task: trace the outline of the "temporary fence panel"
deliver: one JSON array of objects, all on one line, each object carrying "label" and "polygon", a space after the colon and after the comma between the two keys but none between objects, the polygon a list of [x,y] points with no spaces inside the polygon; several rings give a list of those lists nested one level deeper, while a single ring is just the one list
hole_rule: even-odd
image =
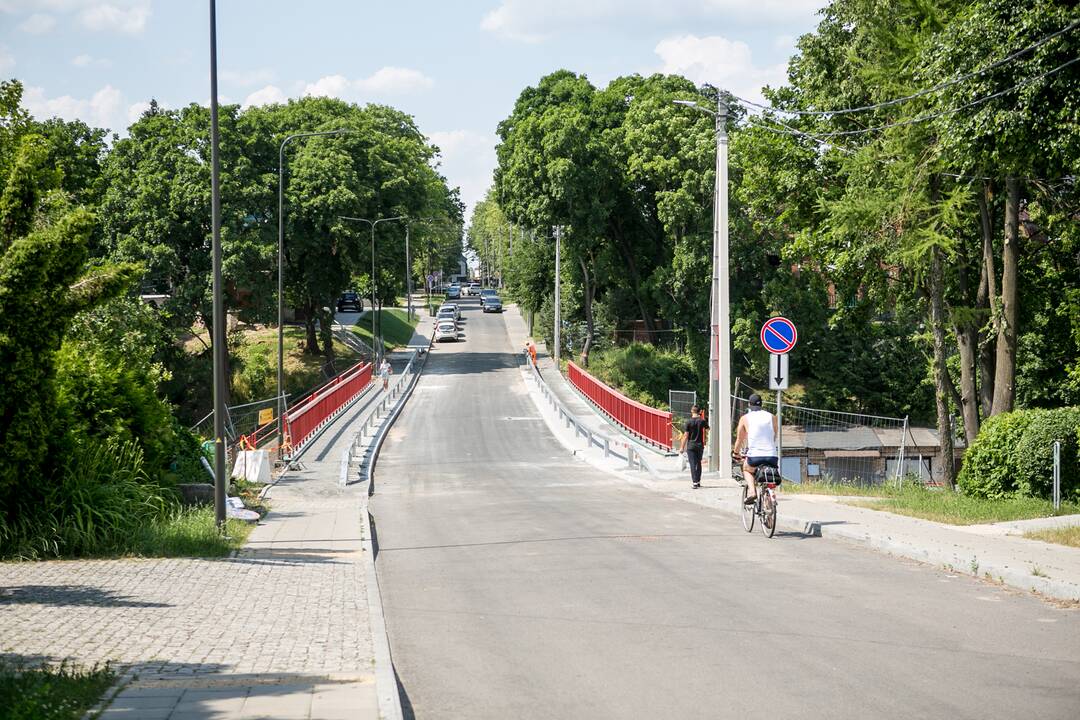
[{"label": "temporary fence panel", "polygon": [[318,392],[287,412],[285,416],[285,422],[293,453],[302,448],[320,427],[332,418],[371,383],[372,375],[372,367],[369,362],[355,366],[330,382]]},{"label": "temporary fence panel", "polygon": [[672,448],[671,426],[672,416],[670,412],[655,409],[626,397],[597,379],[570,361],[568,367],[568,377],[571,383],[594,404],[609,417],[625,429],[648,442],[669,450]]},{"label": "temporary fence panel", "polygon": [[691,411],[697,400],[696,391],[669,390],[669,406],[672,417],[672,440],[673,446],[678,444],[681,440],[682,429],[691,416]]},{"label": "temporary fence panel", "polygon": [[[782,409],[783,438],[781,475],[794,482],[806,481],[860,486],[881,484],[887,482],[910,482],[933,483],[932,467],[936,434],[925,428],[909,428],[907,419],[819,409],[785,403]],[[734,430],[739,420],[749,410],[747,399],[753,389],[743,384],[736,391],[732,421]],[[761,392],[763,409],[776,413],[775,400],[765,400],[771,393]]]}]

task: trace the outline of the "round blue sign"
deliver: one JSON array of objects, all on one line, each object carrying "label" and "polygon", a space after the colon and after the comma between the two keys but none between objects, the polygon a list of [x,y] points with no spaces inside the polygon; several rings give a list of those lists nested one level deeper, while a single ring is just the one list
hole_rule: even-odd
[{"label": "round blue sign", "polygon": [[793,323],[784,317],[778,316],[769,319],[762,327],[760,334],[761,342],[770,353],[777,354],[783,354],[789,352],[795,345],[797,341],[797,332]]}]

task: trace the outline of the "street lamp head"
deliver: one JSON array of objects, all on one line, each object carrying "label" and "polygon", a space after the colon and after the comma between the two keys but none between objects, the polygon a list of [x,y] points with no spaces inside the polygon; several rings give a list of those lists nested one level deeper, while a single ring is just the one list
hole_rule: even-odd
[{"label": "street lamp head", "polygon": [[687,100],[677,99],[672,102],[675,104],[691,107],[698,107],[697,102],[692,100]]}]

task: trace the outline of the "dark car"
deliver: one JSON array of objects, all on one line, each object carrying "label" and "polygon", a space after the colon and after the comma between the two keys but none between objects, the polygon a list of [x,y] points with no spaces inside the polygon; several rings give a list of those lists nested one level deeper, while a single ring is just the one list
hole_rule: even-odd
[{"label": "dark car", "polygon": [[503,309],[502,303],[500,298],[496,296],[487,296],[483,304],[483,313],[494,312],[502,313]]},{"label": "dark car", "polygon": [[361,312],[363,308],[362,301],[357,292],[344,292],[337,301],[336,307],[338,312],[350,311]]}]

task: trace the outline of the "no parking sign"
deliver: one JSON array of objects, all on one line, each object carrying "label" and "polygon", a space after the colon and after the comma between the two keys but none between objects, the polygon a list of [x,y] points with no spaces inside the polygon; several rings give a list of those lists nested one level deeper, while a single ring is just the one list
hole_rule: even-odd
[{"label": "no parking sign", "polygon": [[765,322],[760,331],[760,339],[765,348],[772,354],[784,354],[790,352],[797,343],[797,332],[793,322],[781,316],[771,318]]}]

